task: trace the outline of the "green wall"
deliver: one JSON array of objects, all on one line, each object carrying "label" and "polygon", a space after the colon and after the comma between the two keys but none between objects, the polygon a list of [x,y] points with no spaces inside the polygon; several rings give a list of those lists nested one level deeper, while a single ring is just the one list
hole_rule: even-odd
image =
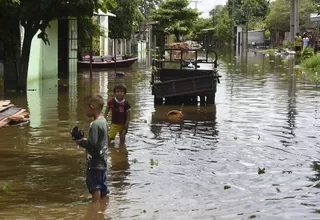
[{"label": "green wall", "polygon": [[46,44],[40,39],[37,36],[40,31],[33,37],[30,54],[28,74],[28,85],[30,81],[44,79],[53,77],[57,78],[58,74],[58,21],[54,20],[49,23],[49,27],[46,30],[50,43],[50,45]]}]

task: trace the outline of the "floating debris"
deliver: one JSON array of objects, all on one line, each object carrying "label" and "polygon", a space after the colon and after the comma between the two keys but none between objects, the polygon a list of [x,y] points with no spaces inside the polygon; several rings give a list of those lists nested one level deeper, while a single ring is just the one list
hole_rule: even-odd
[{"label": "floating debris", "polygon": [[168,112],[167,115],[168,119],[171,120],[178,120],[182,119],[183,115],[182,111],[176,110],[172,110]]},{"label": "floating debris", "polygon": [[29,117],[29,112],[25,109],[21,108],[23,107],[16,106],[13,104],[12,104],[10,100],[0,100],[0,128],[8,125],[12,125],[28,122],[29,120],[28,115]]},{"label": "floating debris", "polygon": [[158,160],[150,159],[150,163],[151,167],[156,166],[158,166]]},{"label": "floating debris", "polygon": [[260,169],[262,168],[258,168],[258,174],[261,175],[259,174],[264,174],[265,172],[265,168]]},{"label": "floating debris", "polygon": [[3,187],[3,191],[7,193],[11,191],[11,187],[7,182]]}]

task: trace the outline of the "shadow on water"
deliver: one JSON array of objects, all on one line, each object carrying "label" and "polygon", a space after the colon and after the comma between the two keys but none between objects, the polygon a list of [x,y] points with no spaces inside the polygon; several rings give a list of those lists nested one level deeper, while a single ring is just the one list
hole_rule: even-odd
[{"label": "shadow on water", "polygon": [[[216,96],[216,104],[205,106],[185,106],[181,109],[184,116],[180,121],[167,120],[167,112],[174,109],[179,110],[181,106],[154,105],[150,85],[150,72],[143,69],[124,70],[127,76],[121,77],[114,76],[113,71],[97,71],[93,73],[93,79],[89,79],[89,71],[82,72],[76,77],[67,80],[50,79],[39,83],[29,84],[32,88],[25,97],[10,95],[3,97],[18,105],[27,106],[30,112],[30,124],[19,126],[1,128],[0,159],[0,186],[9,185],[10,190],[0,192],[0,218],[7,219],[222,219],[246,219],[254,217],[267,220],[298,219],[319,219],[319,175],[320,89],[307,76],[297,70],[295,60],[289,57],[263,56],[261,53],[249,53],[247,57],[224,53],[220,58],[219,72],[222,76]],[[107,157],[108,161],[108,183],[111,193],[108,200],[91,206],[85,183],[85,154],[83,149],[77,147],[71,139],[70,128],[77,125],[83,128],[86,136],[91,119],[85,117],[83,111],[83,98],[89,93],[98,92],[107,100],[113,97],[112,87],[119,82],[125,83],[128,89],[127,98],[132,107],[132,117],[125,147],[118,147],[118,140],[110,146]],[[258,175],[258,168],[265,168],[265,174]]]}]

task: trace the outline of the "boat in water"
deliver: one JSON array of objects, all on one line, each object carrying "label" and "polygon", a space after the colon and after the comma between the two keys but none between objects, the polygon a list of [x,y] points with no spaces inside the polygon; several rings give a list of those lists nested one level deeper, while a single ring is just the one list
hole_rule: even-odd
[{"label": "boat in water", "polygon": [[[106,69],[111,68],[127,68],[132,66],[138,59],[138,57],[117,56],[115,60],[114,57],[110,56],[93,56],[92,59],[92,68]],[[90,68],[90,56],[88,55],[86,56],[84,56],[82,60],[78,60],[78,68]]]}]

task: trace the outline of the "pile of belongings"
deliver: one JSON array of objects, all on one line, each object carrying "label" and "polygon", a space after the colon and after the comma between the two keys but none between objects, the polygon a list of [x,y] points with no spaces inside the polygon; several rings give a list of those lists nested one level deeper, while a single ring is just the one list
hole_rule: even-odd
[{"label": "pile of belongings", "polygon": [[29,113],[27,110],[22,108],[23,107],[16,106],[13,104],[12,104],[10,100],[0,100],[0,128],[5,126],[12,125],[29,122]]}]

